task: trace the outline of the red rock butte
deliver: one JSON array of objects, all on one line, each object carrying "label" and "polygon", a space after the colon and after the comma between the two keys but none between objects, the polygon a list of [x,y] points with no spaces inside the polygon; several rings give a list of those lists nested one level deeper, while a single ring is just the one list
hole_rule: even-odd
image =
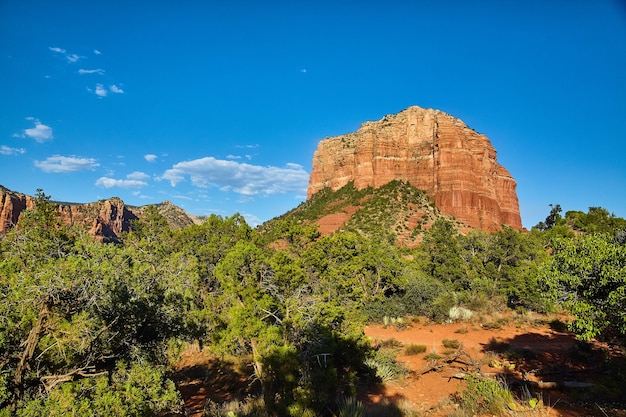
[{"label": "red rock butte", "polygon": [[421,108],[413,106],[395,115],[388,115],[376,122],[366,122],[355,132],[322,140],[314,154],[308,189],[308,197],[325,188],[337,190],[352,181],[359,190],[369,186],[377,188],[393,180],[402,180],[426,192],[439,209],[471,227],[491,231],[499,230],[505,224],[517,230],[522,230],[515,180],[507,170],[497,162],[495,149],[488,138],[465,125],[462,121],[438,110]]}]

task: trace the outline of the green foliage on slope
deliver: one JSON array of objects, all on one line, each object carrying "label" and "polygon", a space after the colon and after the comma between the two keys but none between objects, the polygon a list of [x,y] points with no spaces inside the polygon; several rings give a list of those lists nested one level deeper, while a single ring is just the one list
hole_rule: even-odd
[{"label": "green foliage on slope", "polygon": [[[335,213],[354,213],[340,229],[354,232],[371,237],[375,236],[391,241],[397,241],[404,245],[414,244],[420,241],[422,235],[437,219],[442,218],[453,221],[450,216],[442,214],[424,192],[402,181],[394,180],[377,189],[370,187],[359,190],[351,182],[338,190],[324,189],[314,195],[308,200],[284,215],[267,222],[260,228],[260,232],[270,241],[279,239],[281,235],[280,230],[284,221],[288,220],[301,225],[311,225],[321,221],[325,216]],[[463,227],[462,223],[454,222],[455,227]]]}]

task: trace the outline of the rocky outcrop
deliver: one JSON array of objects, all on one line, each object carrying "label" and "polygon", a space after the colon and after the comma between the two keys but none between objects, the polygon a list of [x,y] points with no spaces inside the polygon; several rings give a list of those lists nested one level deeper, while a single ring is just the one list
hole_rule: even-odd
[{"label": "rocky outcrop", "polygon": [[[100,241],[109,242],[119,240],[120,234],[131,230],[133,220],[140,219],[144,214],[146,206],[138,207],[128,206],[118,197],[85,204],[69,203],[57,203],[61,222],[68,225],[78,227],[86,231]],[[18,224],[20,213],[25,210],[34,208],[37,200],[30,196],[14,192],[0,186],[0,234],[5,233],[11,228]],[[156,205],[157,209],[165,218],[172,229],[177,229],[202,222],[198,218],[190,215],[180,208],[169,202],[164,202]]]},{"label": "rocky outcrop", "polygon": [[58,208],[63,223],[81,228],[86,230],[91,234],[104,241],[114,241],[118,240],[121,233],[131,231],[131,221],[138,219],[138,217],[120,198],[112,198],[105,200],[101,200],[97,202],[85,204],[60,204]]},{"label": "rocky outcrop", "polygon": [[17,224],[21,212],[26,209],[32,209],[35,203],[35,199],[26,195],[14,192],[4,187],[0,186],[0,234],[5,233],[11,228]]},{"label": "rocky outcrop", "polygon": [[351,181],[359,190],[369,186],[377,188],[395,179],[407,182],[427,193],[439,209],[471,227],[492,231],[508,225],[518,230],[522,228],[515,181],[508,171],[497,162],[495,150],[487,137],[469,128],[460,120],[438,110],[411,107],[395,115],[389,115],[376,122],[366,122],[355,132],[322,140],[314,154],[308,190],[308,197],[327,187],[335,191]]}]

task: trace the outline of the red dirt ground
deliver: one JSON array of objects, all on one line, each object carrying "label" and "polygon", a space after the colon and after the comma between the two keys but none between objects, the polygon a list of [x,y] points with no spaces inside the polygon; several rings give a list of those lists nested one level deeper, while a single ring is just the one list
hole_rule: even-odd
[{"label": "red dirt ground", "polygon": [[[515,365],[505,359],[497,358],[496,368],[485,364],[480,369],[487,374],[507,374],[507,380],[552,382],[558,379],[556,372],[549,372],[554,368],[561,370],[568,368],[568,375],[577,375],[582,379],[584,369],[573,369],[571,353],[577,344],[575,336],[568,332],[553,330],[548,324],[534,325],[526,323],[504,325],[500,329],[485,328],[479,324],[465,323],[435,324],[425,323],[413,323],[410,328],[398,330],[391,326],[385,327],[379,325],[367,326],[364,333],[376,344],[386,340],[394,339],[406,346],[413,344],[427,346],[427,352],[434,351],[443,357],[446,349],[441,343],[444,339],[461,341],[463,351],[467,352],[472,359],[479,362],[493,347],[506,346],[508,351],[533,352],[534,359]],[[401,352],[396,359],[405,364],[414,373],[401,382],[386,383],[383,392],[369,393],[366,398],[371,402],[376,403],[392,400],[405,402],[414,410],[425,412],[431,417],[448,416],[454,409],[451,399],[454,395],[463,391],[465,383],[461,380],[450,377],[467,369],[466,365],[453,363],[439,371],[433,371],[420,375],[428,366],[423,354],[408,356]],[[571,417],[594,416],[626,416],[626,411],[612,409],[608,411],[580,405],[571,401],[565,393],[554,390],[541,390],[544,407],[531,415]],[[544,371],[542,377],[535,375],[541,373],[535,371]]]},{"label": "red dirt ground", "polygon": [[[446,356],[446,349],[442,344],[443,339],[456,340],[462,343],[462,349],[473,361],[478,362],[495,347],[505,346],[508,351],[533,352],[527,361],[518,361],[516,365],[500,357],[495,357],[497,367],[481,364],[481,370],[487,374],[507,374],[508,380],[519,381],[523,378],[527,381],[555,381],[564,376],[584,382],[588,377],[583,366],[578,366],[571,356],[577,342],[572,334],[554,329],[548,324],[533,325],[533,320],[520,321],[516,324],[510,317],[506,324],[493,326],[470,323],[433,324],[423,320],[411,323],[408,328],[399,330],[391,326],[370,325],[365,328],[365,333],[375,345],[394,339],[405,346],[413,344],[427,346],[427,352],[436,352],[442,356]],[[402,381],[387,383],[378,388],[373,388],[361,394],[361,400],[371,405],[395,403],[433,417],[447,417],[454,409],[453,396],[463,391],[465,382],[451,377],[468,370],[467,362],[446,364],[442,369],[421,374],[428,365],[423,354],[407,356],[401,346],[397,360],[405,364],[412,372]],[[249,387],[250,383],[244,373],[238,372],[233,364],[217,361],[204,352],[189,350],[184,354],[179,366],[178,385],[191,416],[201,417],[204,401],[209,398],[215,401],[227,401],[234,398],[243,398]],[[608,410],[595,404],[583,405],[570,399],[566,393],[552,389],[540,391],[545,407],[523,415],[558,417],[609,416],[626,417],[626,412],[620,408]]]}]

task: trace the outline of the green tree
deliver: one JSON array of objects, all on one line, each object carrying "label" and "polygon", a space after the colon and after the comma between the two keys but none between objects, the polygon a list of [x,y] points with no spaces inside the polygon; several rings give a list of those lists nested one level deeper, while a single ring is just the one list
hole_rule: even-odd
[{"label": "green tree", "polygon": [[[197,308],[194,302],[194,289],[198,287],[194,259],[179,253],[168,252],[168,256],[153,256],[143,238],[130,245],[105,245],[94,242],[92,237],[64,227],[56,218],[56,210],[50,210],[45,204],[38,204],[33,213],[26,213],[24,222],[10,232],[0,243],[0,291],[3,297],[0,309],[0,407],[10,407],[19,414],[39,404],[53,414],[55,408],[43,397],[71,402],[73,387],[112,384],[112,376],[119,374],[121,364],[127,363],[130,368],[139,363],[147,365],[164,363],[170,339],[187,336],[188,313]],[[171,390],[167,389],[162,395],[170,395]]]},{"label": "green tree", "polygon": [[588,212],[586,213],[579,211],[567,211],[565,219],[568,225],[575,230],[576,230],[586,233],[605,233],[614,234],[620,231],[626,230],[626,220],[622,218],[617,217],[613,214],[609,213],[609,211],[601,207],[589,207]]},{"label": "green tree", "polygon": [[557,226],[563,225],[565,221],[564,220],[561,215],[562,209],[559,204],[554,205],[552,204],[548,204],[551,208],[549,215],[546,218],[544,222],[539,223],[534,227],[540,230],[547,230]]},{"label": "green tree", "polygon": [[430,276],[445,283],[450,284],[456,289],[464,289],[468,288],[467,272],[464,267],[464,263],[461,255],[462,253],[458,238],[459,234],[452,223],[444,219],[439,218],[429,230],[425,232],[422,243],[417,249],[417,259],[424,271]]},{"label": "green tree", "polygon": [[572,239],[562,239],[555,241],[552,261],[546,268],[546,282],[561,298],[574,315],[575,319],[570,328],[586,340],[599,336],[617,335],[623,338],[626,333],[626,246],[615,243],[612,236],[606,235],[585,235]]}]

